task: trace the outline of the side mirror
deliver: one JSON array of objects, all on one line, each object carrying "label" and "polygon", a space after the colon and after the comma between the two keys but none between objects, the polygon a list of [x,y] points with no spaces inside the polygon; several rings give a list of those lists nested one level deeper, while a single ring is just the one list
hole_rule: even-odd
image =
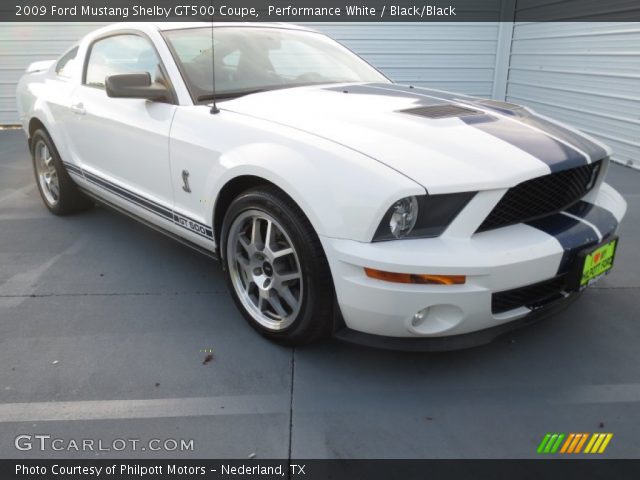
[{"label": "side mirror", "polygon": [[109,97],[116,98],[133,98],[155,100],[163,100],[167,98],[169,94],[168,89],[163,85],[159,83],[152,83],[150,74],[148,72],[142,73],[121,74],[108,76],[105,81],[106,92]]}]

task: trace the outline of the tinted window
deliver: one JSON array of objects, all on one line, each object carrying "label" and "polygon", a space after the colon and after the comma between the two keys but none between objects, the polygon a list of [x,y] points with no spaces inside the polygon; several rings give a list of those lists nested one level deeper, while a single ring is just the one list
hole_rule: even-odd
[{"label": "tinted window", "polygon": [[365,62],[340,44],[321,34],[299,30],[253,27],[218,27],[214,33],[215,45],[212,53],[211,28],[195,28],[165,31],[164,35],[170,44],[194,98],[205,97],[213,92],[212,62],[215,56],[216,94],[230,96],[254,91],[314,84],[332,83],[389,82],[386,78]]},{"label": "tinted window", "polygon": [[56,65],[56,69],[55,70],[57,75],[65,77],[69,77],[73,67],[74,66],[78,51],[78,47],[76,46],[62,56]]},{"label": "tinted window", "polygon": [[149,41],[137,35],[124,34],[103,39],[94,43],[91,49],[86,74],[85,84],[98,87],[104,88],[106,77],[114,74],[138,73],[149,72],[153,79],[160,62],[153,47]]}]

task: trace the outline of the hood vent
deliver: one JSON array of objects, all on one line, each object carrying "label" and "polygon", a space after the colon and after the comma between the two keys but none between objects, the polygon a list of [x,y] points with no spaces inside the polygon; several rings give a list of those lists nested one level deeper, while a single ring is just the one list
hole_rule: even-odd
[{"label": "hood vent", "polygon": [[453,104],[441,104],[402,110],[401,112],[433,119],[437,119],[458,117],[476,115],[482,114],[482,112]]},{"label": "hood vent", "polygon": [[505,102],[489,99],[485,100],[481,100],[474,103],[476,103],[490,107],[494,107],[496,108],[510,110],[518,110],[523,108],[519,105],[507,102]]}]

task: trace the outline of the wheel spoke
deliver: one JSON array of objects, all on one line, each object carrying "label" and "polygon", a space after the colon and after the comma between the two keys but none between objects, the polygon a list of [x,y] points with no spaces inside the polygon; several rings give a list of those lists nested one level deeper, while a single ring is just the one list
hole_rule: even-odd
[{"label": "wheel spoke", "polygon": [[272,226],[272,222],[268,220],[267,223],[267,227],[266,231],[264,244],[265,246],[265,250],[271,251],[271,246]]},{"label": "wheel spoke", "polygon": [[251,244],[253,244],[254,248],[257,248],[257,244],[261,242],[261,238],[260,227],[259,223],[260,219],[258,217],[254,217],[252,220],[251,241]]},{"label": "wheel spoke", "polygon": [[243,255],[238,252],[235,257],[236,260],[245,274],[248,276],[250,275],[250,263]]},{"label": "wheel spoke", "polygon": [[59,187],[57,181],[52,180],[49,185],[51,192],[55,197],[56,199],[59,198]]},{"label": "wheel spoke", "polygon": [[283,319],[287,317],[288,316],[278,296],[271,296],[267,299],[269,303],[272,306],[275,311],[277,315]]},{"label": "wheel spoke", "polygon": [[291,291],[289,287],[283,286],[277,290],[280,296],[289,306],[294,311],[298,305],[298,300],[294,296]]},{"label": "wheel spoke", "polygon": [[286,248],[284,248],[280,250],[273,252],[272,253],[273,258],[274,260],[294,253],[293,249],[290,247]]},{"label": "wheel spoke", "polygon": [[249,242],[245,239],[243,235],[238,236],[238,242],[248,255],[250,255],[254,252],[254,248],[253,244]]},{"label": "wheel spoke", "polygon": [[297,280],[301,278],[301,276],[300,272],[295,271],[297,272],[291,272],[283,274],[278,274],[278,278],[281,284],[282,283],[290,281]]}]

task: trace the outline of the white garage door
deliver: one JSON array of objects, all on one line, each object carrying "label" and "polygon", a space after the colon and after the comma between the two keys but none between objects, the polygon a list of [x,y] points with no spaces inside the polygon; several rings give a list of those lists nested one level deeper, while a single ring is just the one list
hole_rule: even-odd
[{"label": "white garage door", "polygon": [[516,23],[514,28],[508,79],[507,100],[530,106],[539,112],[567,122],[600,139],[612,147],[616,161],[640,167],[640,23]]},{"label": "white garage door", "polygon": [[56,58],[65,50],[85,34],[104,24],[98,23],[0,23],[0,124],[14,124],[18,122],[15,97],[16,84],[19,78],[30,63],[39,60]]}]

